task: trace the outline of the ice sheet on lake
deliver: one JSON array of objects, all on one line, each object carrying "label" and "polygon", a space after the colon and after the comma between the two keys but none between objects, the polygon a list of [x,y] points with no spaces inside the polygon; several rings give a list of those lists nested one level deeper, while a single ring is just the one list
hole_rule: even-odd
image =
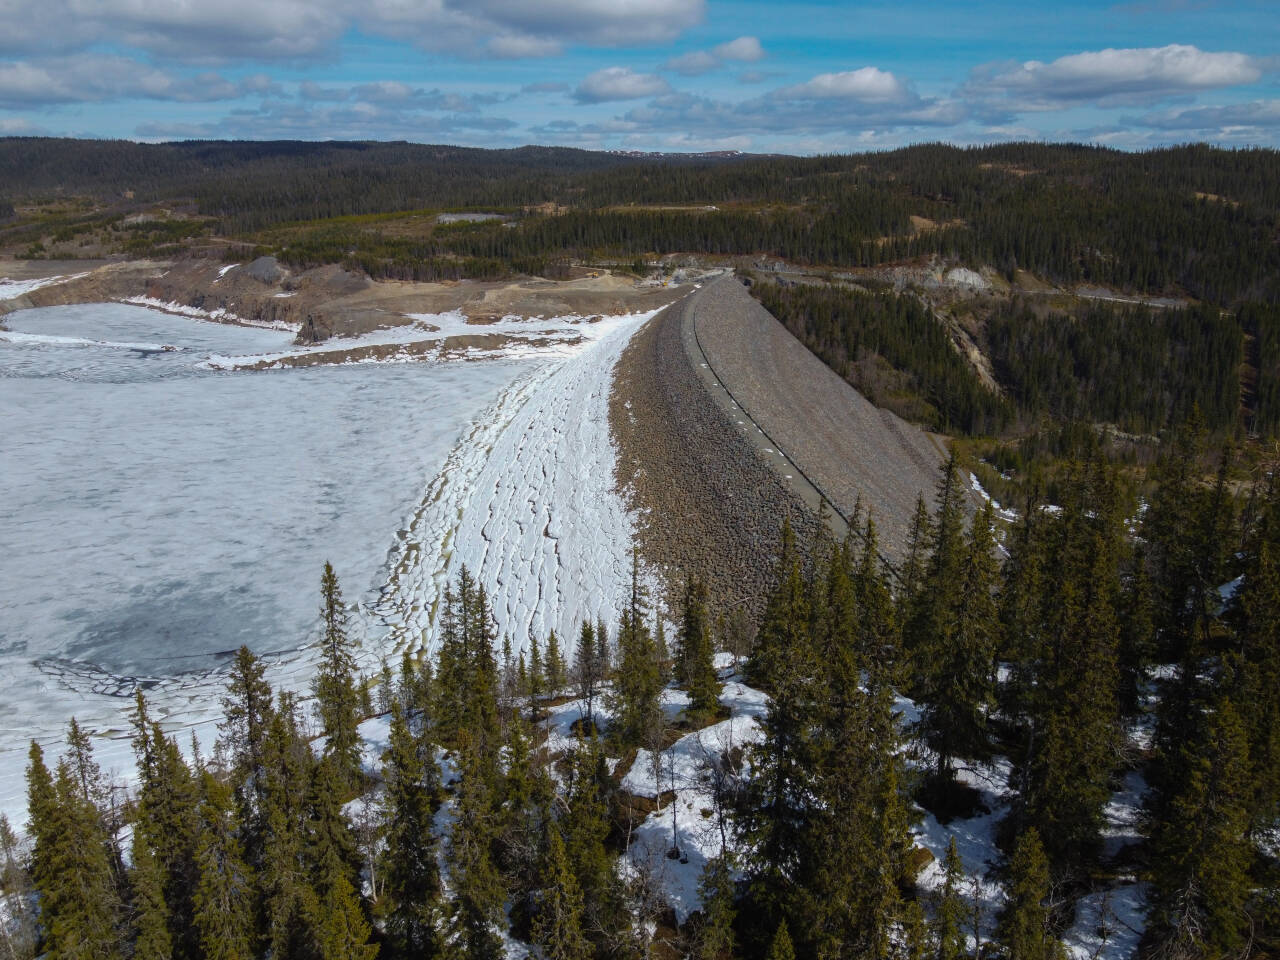
[{"label": "ice sheet on lake", "polygon": [[305,645],[315,622],[317,572],[326,557],[337,567],[348,601],[365,600],[353,620],[366,670],[399,647],[433,642],[438,594],[466,563],[486,585],[501,629],[519,642],[554,628],[568,634],[582,615],[616,617],[629,576],[630,520],[613,488],[615,452],[607,426],[607,398],[613,367],[624,344],[651,314],[559,323],[576,332],[520,362],[326,366],[283,371],[223,373],[196,368],[201,356],[253,354],[288,348],[281,332],[205,323],[119,304],[20,312],[9,318],[17,331],[41,336],[178,345],[183,351],[147,354],[52,342],[0,345],[0,402],[22,451],[5,483],[17,499],[0,525],[0,583],[17,585],[0,600],[0,670],[13,681],[0,715],[0,807],[20,823],[26,739],[55,743],[72,713],[100,735],[104,769],[131,776],[124,714],[134,685],[144,686],[155,713],[170,730],[193,729],[207,746],[224,684],[221,663],[240,642],[270,652],[268,678],[279,687],[306,689],[315,653]]}]

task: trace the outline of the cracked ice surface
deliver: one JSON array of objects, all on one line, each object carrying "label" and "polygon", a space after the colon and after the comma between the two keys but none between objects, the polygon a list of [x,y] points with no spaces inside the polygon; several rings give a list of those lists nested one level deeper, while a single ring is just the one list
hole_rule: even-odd
[{"label": "cracked ice surface", "polygon": [[315,581],[324,558],[335,561],[348,602],[361,601],[351,620],[366,671],[399,647],[433,642],[437,595],[465,562],[492,596],[499,627],[522,645],[530,633],[571,632],[582,615],[615,617],[629,576],[630,520],[612,487],[615,453],[607,427],[607,397],[613,367],[628,338],[652,313],[583,324],[580,342],[531,351],[519,362],[421,363],[378,368],[350,365],[272,372],[212,373],[201,360],[212,352],[254,354],[285,342],[277,332],[219,325],[122,305],[87,305],[21,312],[8,318],[19,333],[0,347],[0,400],[18,456],[2,459],[8,510],[0,522],[0,672],[7,684],[0,706],[0,810],[23,822],[25,743],[33,736],[55,751],[71,714],[94,732],[102,768],[128,782],[133,774],[125,717],[133,688],[142,685],[155,716],[186,745],[194,733],[207,752],[214,736],[226,654],[242,641],[267,654],[269,680],[282,689],[307,690],[314,669]]},{"label": "cracked ice surface", "polygon": [[615,364],[631,335],[658,311],[605,319],[589,327],[590,339],[572,349],[562,362],[545,365],[508,388],[452,453],[399,538],[383,598],[374,608],[394,647],[434,646],[438,621],[437,598],[465,564],[488,591],[500,632],[509,634],[517,651],[533,636],[543,640],[551,629],[570,639],[582,618],[601,616],[616,622],[630,581],[629,549],[634,526],[614,488],[615,449],[608,428],[608,396]]}]

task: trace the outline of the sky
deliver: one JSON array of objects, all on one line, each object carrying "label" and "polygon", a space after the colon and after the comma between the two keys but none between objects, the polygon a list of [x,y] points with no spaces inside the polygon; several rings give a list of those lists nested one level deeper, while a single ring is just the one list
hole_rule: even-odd
[{"label": "sky", "polygon": [[400,140],[496,147],[542,144],[639,151],[740,151],[809,154],[883,149],[924,141],[1066,140],[1137,149],[1198,140],[1229,146],[1280,146],[1280,0],[1002,0],[863,2],[843,0],[320,0],[0,0],[0,135],[52,135],[156,141],[199,138]]}]

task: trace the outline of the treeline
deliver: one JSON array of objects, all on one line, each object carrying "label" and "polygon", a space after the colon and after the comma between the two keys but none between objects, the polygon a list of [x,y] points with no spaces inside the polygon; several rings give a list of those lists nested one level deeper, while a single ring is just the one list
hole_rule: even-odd
[{"label": "treeline", "polygon": [[[1181,293],[1222,306],[1249,299],[1272,303],[1280,299],[1280,248],[1274,242],[1280,205],[1277,153],[1260,149],[1227,151],[1199,145],[1134,154],[1077,145],[1012,144],[971,149],[932,143],[886,153],[825,157],[639,158],[559,148],[530,147],[498,151],[397,143],[197,142],[163,144],[0,138],[0,178],[16,197],[83,191],[116,202],[126,190],[151,201],[193,197],[201,214],[219,219],[223,234],[243,236],[269,227],[360,215],[443,208],[518,210],[548,204],[574,212],[572,217],[533,215],[511,231],[489,225],[453,251],[463,257],[493,258],[510,266],[517,258],[578,256],[590,251],[621,255],[673,252],[777,256],[802,264],[863,267],[934,254],[1004,271],[1011,279],[1020,268],[1060,283],[1102,283],[1131,291]],[[723,211],[616,211],[617,207],[636,204],[724,205]],[[351,229],[349,238],[359,250],[363,232]],[[922,230],[909,220],[913,215],[929,221]]]},{"label": "treeline", "polygon": [[937,430],[992,434],[1008,422],[1012,413],[1007,404],[984,384],[951,343],[946,329],[916,297],[894,293],[874,294],[835,285],[751,283],[751,293],[809,349],[876,404]]},{"label": "treeline", "polygon": [[[1196,409],[1211,430],[1231,432],[1242,421],[1241,371],[1245,356],[1242,322],[1270,327],[1274,310],[1251,306],[1238,318],[1210,306],[1160,310],[1141,306],[1092,303],[1070,310],[1038,310],[1018,299],[997,304],[985,327],[984,341],[998,380],[1027,417],[1049,414],[1058,419],[1108,423],[1130,432],[1158,433],[1188,420]],[[1254,431],[1269,432],[1267,417],[1250,416]],[[1259,385],[1265,392],[1274,389],[1262,382],[1273,378],[1259,375]],[[1264,412],[1274,401],[1269,392],[1264,401]]]},{"label": "treeline", "polygon": [[1214,434],[1229,434],[1241,427],[1260,436],[1274,436],[1280,425],[1280,314],[1275,307],[1250,302],[1234,314],[1206,305],[1174,309],[1094,302],[1067,309],[1041,307],[1017,298],[992,304],[980,340],[1004,397],[988,388],[953,344],[947,329],[918,297],[888,291],[868,292],[834,284],[766,282],[752,283],[752,294],[816,355],[876,404],[937,430],[974,435],[993,435],[1014,422],[1035,423],[1047,416],[1057,423],[1106,423],[1129,433],[1162,434],[1198,415]]}]

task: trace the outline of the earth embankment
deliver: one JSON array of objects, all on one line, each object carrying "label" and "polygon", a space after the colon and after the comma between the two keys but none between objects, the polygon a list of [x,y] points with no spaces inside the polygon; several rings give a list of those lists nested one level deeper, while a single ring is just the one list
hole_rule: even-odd
[{"label": "earth embankment", "polygon": [[634,337],[617,366],[610,409],[611,425],[620,450],[617,480],[641,518],[638,533],[644,555],[663,573],[673,594],[690,572],[705,580],[716,605],[723,609],[763,596],[769,588],[783,519],[789,517],[803,539],[816,531],[818,512],[825,508],[834,535],[842,536],[858,502],[875,517],[885,558],[895,562],[902,556],[918,496],[929,501],[945,452],[941,440],[876,407],[817,359],[730,276],[710,282],[664,310]]},{"label": "earth embankment", "polygon": [[875,520],[883,551],[892,562],[901,559],[919,496],[931,503],[941,466],[947,454],[943,439],[875,406],[813,354],[751,296],[741,282],[725,276],[690,296],[690,323],[705,362],[734,401],[780,454],[771,461],[779,470],[793,465],[834,513],[851,518],[859,501]]}]

